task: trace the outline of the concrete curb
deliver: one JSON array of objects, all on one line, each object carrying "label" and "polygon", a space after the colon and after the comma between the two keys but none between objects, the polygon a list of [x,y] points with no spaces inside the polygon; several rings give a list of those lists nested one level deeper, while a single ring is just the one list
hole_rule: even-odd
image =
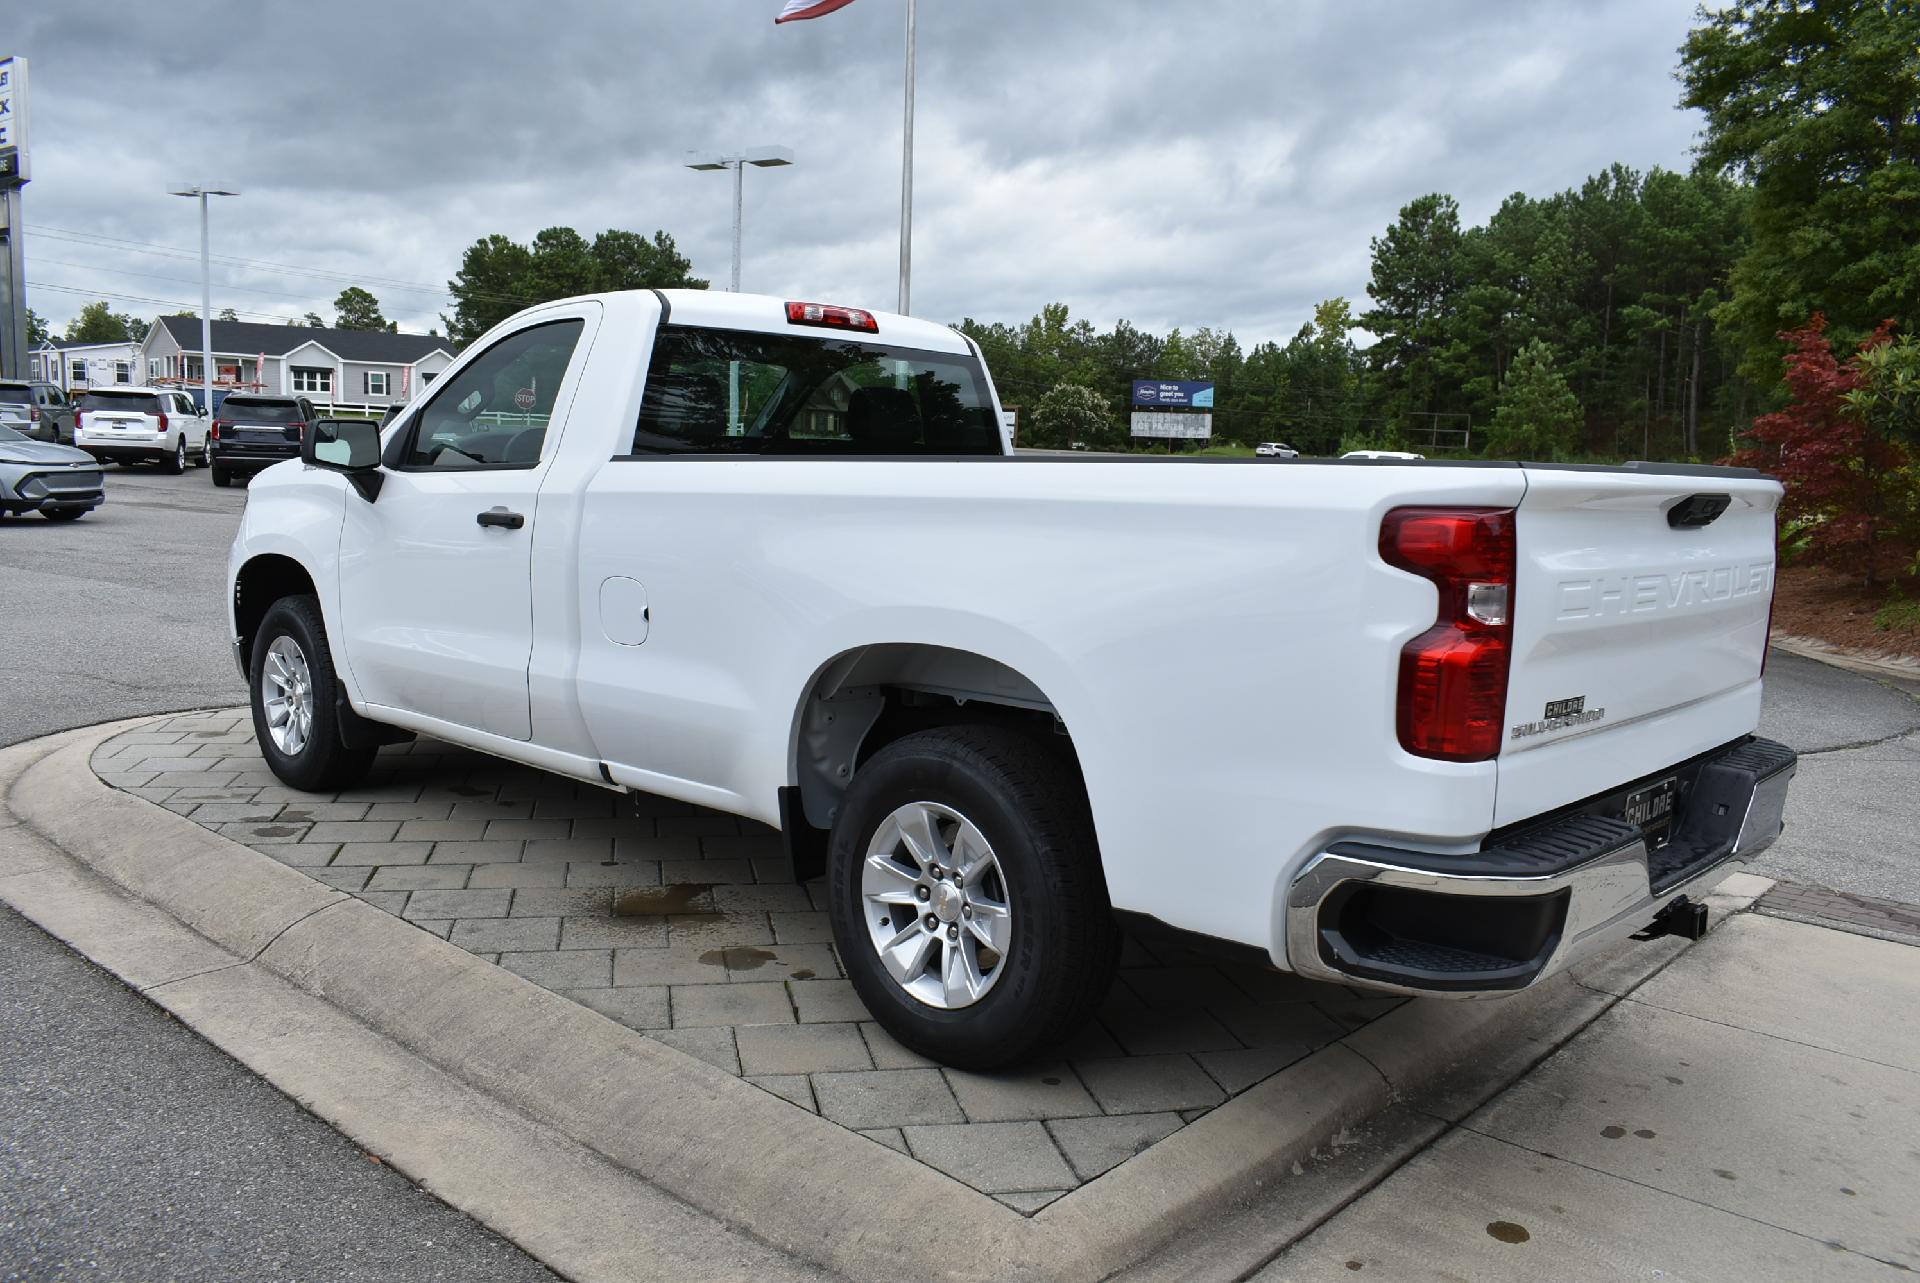
[{"label": "concrete curb", "polygon": [[1895,656],[1863,654],[1841,649],[1831,644],[1814,639],[1790,635],[1775,635],[1770,640],[1771,645],[1788,653],[1847,670],[1873,676],[1888,677],[1909,681],[1920,681],[1920,661]]},{"label": "concrete curb", "polygon": [[[173,813],[102,783],[88,765],[95,746],[141,720],[62,734],[0,751],[0,893],[36,920],[74,921],[73,901],[115,897],[66,860],[68,854],[139,898],[114,910],[137,931],[56,933],[136,985],[188,991],[180,982],[216,970],[245,971],[288,989],[326,1020],[343,1013],[377,1040],[426,1062],[460,1090],[481,1094],[625,1173],[782,1251],[856,1279],[1099,1279],[1136,1264],[1231,1206],[1271,1193],[1342,1147],[1338,1139],[1403,1098],[1432,1098],[1434,1114],[1454,1119],[1510,1081],[1616,999],[1567,976],[1501,1003],[1411,1002],[1263,1082],[1030,1218],[923,1165],[569,1001]],[[244,999],[232,996],[179,1009],[188,1023],[330,1120],[365,1117],[348,1071],[294,1073],[238,1016]],[[469,1201],[432,1182],[452,1203],[523,1244],[554,1242],[503,1213],[499,1190]],[[1673,955],[1655,950],[1610,958],[1612,972],[1651,975]],[[1266,1222],[1268,1248],[1312,1227],[1305,1209],[1298,1224]],[[635,1277],[571,1262],[568,1272],[582,1279]],[[1387,1144],[1373,1160],[1386,1171],[1405,1157],[1405,1146]],[[1325,1190],[1297,1201],[1303,1209],[1326,1202]]]}]

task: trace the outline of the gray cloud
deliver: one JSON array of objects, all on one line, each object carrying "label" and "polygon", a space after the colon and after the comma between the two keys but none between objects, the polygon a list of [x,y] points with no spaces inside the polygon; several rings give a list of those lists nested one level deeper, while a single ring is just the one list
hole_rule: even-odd
[{"label": "gray cloud", "polygon": [[[545,226],[666,228],[716,282],[728,272],[730,196],[726,176],[684,170],[683,152],[776,141],[794,148],[797,166],[748,174],[746,288],[891,308],[897,248],[902,27],[899,0],[862,0],[822,20],[772,27],[779,0],[406,4],[65,3],[7,24],[33,65],[34,181],[27,190],[28,226],[192,248],[198,233],[190,204],[163,195],[171,180],[206,175],[245,189],[215,209],[215,252],[359,277],[408,328],[425,328],[448,303],[438,291],[470,241],[494,230],[522,239]],[[1320,298],[1344,293],[1363,305],[1369,240],[1416,194],[1448,190],[1477,221],[1513,191],[1557,191],[1614,162],[1684,168],[1698,119],[1677,109],[1672,71],[1689,13],[1669,0],[1543,5],[1445,0],[1441,3],[1087,0],[921,0],[913,310],[935,318],[1021,319],[1057,299],[1104,326],[1122,315],[1147,328],[1227,326],[1247,340],[1290,335]],[[48,235],[29,235],[29,276],[45,283],[190,303],[197,295],[197,263]],[[227,265],[216,270],[216,305],[269,315],[325,314],[342,283]],[[43,289],[35,310],[63,322],[86,298]]]}]

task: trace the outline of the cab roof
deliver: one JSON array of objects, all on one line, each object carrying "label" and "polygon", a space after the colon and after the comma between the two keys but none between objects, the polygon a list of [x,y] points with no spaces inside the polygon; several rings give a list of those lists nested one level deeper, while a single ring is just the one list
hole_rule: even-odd
[{"label": "cab roof", "polygon": [[[876,311],[844,298],[815,295],[790,297],[703,290],[671,289],[656,291],[666,301],[670,323],[716,328],[759,331],[768,333],[814,335],[926,350],[964,354],[971,351],[966,339],[950,326],[890,312]],[[786,312],[788,302],[806,302],[859,308],[872,316],[878,329],[874,334],[790,323]]]}]

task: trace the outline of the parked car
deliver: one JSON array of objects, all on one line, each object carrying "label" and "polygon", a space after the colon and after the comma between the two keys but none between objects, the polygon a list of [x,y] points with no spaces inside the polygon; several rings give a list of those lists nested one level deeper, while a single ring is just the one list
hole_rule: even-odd
[{"label": "parked car", "polygon": [[33,440],[5,425],[0,425],[0,513],[23,513],[37,511],[52,521],[75,520],[105,501],[99,463],[83,451],[55,443]]},{"label": "parked car", "polygon": [[53,383],[37,380],[0,380],[0,423],[33,439],[50,443],[71,442],[73,434],[71,405],[60,388]]},{"label": "parked car", "polygon": [[1757,737],[1781,485],[1752,470],[1640,464],[1606,468],[1478,463],[1428,469],[1078,455],[1011,457],[989,374],[966,336],[926,320],[740,294],[661,290],[567,299],[518,313],[475,342],[383,436],[372,422],[322,418],[302,446],[303,466],[257,477],[230,556],[229,626],[264,759],[292,787],[332,793],[365,775],[380,744],[419,732],[606,788],[657,793],[780,827],[796,880],[821,874],[838,957],[872,1015],[908,1047],[954,1066],[1005,1066],[1063,1038],[1096,1009],[1115,969],[1122,921],[1248,946],[1304,976],[1393,993],[1496,995],[1524,988],[1634,934],[1701,930],[1699,896],[1778,835],[1794,752]]},{"label": "parked car", "polygon": [[213,485],[228,487],[235,475],[249,476],[275,463],[298,457],[302,436],[318,415],[308,398],[234,392],[221,403],[212,422],[209,450]]},{"label": "parked car", "polygon": [[1299,457],[1298,452],[1290,446],[1279,442],[1263,442],[1256,446],[1255,454],[1259,457],[1272,457],[1295,458]]},{"label": "parked car", "polygon": [[1423,460],[1425,456],[1417,453],[1385,450],[1353,450],[1340,455],[1341,459],[1360,459],[1383,460],[1416,461]]},{"label": "parked car", "polygon": [[76,445],[98,460],[122,463],[151,462],[175,474],[184,472],[189,463],[205,467],[209,461],[210,419],[188,395],[176,390],[136,386],[91,388],[82,394],[75,408]]}]

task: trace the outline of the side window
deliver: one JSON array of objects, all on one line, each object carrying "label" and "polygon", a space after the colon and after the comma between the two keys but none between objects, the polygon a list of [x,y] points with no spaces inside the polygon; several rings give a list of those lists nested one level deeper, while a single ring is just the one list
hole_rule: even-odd
[{"label": "side window", "polygon": [[540,460],[545,435],[559,389],[583,329],[583,321],[576,319],[543,324],[512,334],[493,345],[459,373],[436,387],[434,398],[413,418],[400,466],[410,469],[448,470],[536,466]]}]

